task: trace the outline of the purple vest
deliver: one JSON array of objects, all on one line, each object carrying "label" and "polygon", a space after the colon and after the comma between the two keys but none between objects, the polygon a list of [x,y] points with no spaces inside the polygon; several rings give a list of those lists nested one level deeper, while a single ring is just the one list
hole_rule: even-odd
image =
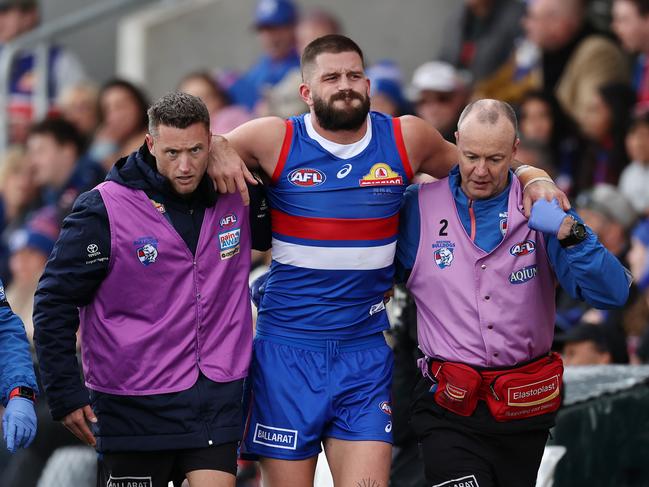
[{"label": "purple vest", "polygon": [[240,195],[220,195],[215,206],[205,211],[195,258],[179,234],[142,191],[131,189],[113,182],[104,182],[97,187],[107,210],[111,237],[111,247],[108,274],[90,304],[80,309],[82,360],[86,383],[90,389],[119,395],[146,395],[181,391],[190,388],[198,378],[199,370],[209,379],[219,382],[232,381],[246,376],[251,354],[252,328],[248,283],[250,264],[250,237],[248,209],[242,205]]},{"label": "purple vest", "polygon": [[555,278],[547,257],[543,235],[529,228],[521,209],[521,189],[517,178],[512,178],[506,220],[504,239],[490,254],[477,247],[467,234],[461,222],[447,178],[437,182],[421,185],[419,192],[419,204],[421,217],[420,241],[414,266],[407,285],[417,304],[419,347],[427,356],[482,367],[511,366],[537,357],[549,351],[552,341],[555,316]]}]

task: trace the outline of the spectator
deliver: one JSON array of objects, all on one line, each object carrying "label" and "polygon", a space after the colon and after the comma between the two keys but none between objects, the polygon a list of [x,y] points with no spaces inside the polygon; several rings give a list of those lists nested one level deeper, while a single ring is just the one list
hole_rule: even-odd
[{"label": "spectator", "polygon": [[605,327],[584,323],[578,325],[565,334],[557,337],[558,341],[563,343],[563,348],[562,352],[564,365],[569,366],[596,365],[603,365],[613,363],[613,357],[611,351],[611,345],[607,336]]},{"label": "spectator", "polygon": [[[7,107],[10,119],[10,141],[23,143],[33,117],[32,110],[32,98],[35,80],[34,70],[35,60],[35,55],[32,50],[22,52],[14,59],[10,80],[10,99]],[[86,77],[82,66],[76,57],[62,47],[52,44],[48,49],[49,77],[47,81],[48,96],[50,103],[50,112],[54,111],[54,103],[59,94],[67,87],[80,82]],[[38,24],[38,2],[34,0],[0,0],[0,47],[32,29]]]},{"label": "spectator", "polygon": [[466,74],[457,70],[450,64],[439,61],[431,61],[423,64],[414,71],[412,80],[411,95],[416,115],[430,123],[438,130],[447,141],[453,142],[458,119],[461,112],[468,101],[470,90]]},{"label": "spectator", "polygon": [[314,8],[304,13],[300,18],[296,28],[296,45],[300,56],[307,45],[316,38],[331,34],[338,34],[343,31],[340,20],[336,16],[329,12],[319,8]]},{"label": "spectator", "polygon": [[28,339],[33,341],[33,325],[32,320],[34,293],[59,233],[59,227],[58,216],[52,208],[44,208],[35,214],[24,227],[14,232],[10,239],[10,249],[11,253],[9,263],[13,279],[11,283],[7,288],[7,296],[15,313],[20,317],[24,324]]},{"label": "spectator", "polygon": [[264,53],[254,65],[230,88],[230,95],[234,102],[243,106],[252,112],[261,98],[264,90],[275,85],[281,81],[289,71],[299,67],[299,58],[296,51],[295,38],[295,27],[297,20],[297,9],[292,0],[258,0],[255,12],[255,27]]},{"label": "spectator", "polygon": [[581,168],[588,163],[588,154],[583,137],[579,134],[577,126],[563,111],[553,95],[539,90],[526,92],[520,104],[519,113],[521,140],[527,143],[537,143],[542,145],[548,154],[556,172],[556,183],[566,194],[575,195],[580,189],[576,186],[576,180]]},{"label": "spectator", "polygon": [[585,110],[579,120],[582,131],[589,140],[594,154],[594,164],[582,167],[577,177],[581,188],[587,188],[599,183],[617,184],[621,173],[628,162],[625,146],[625,138],[630,122],[630,116],[634,98],[632,90],[626,84],[611,84],[599,87],[586,98]]},{"label": "spectator", "polygon": [[367,69],[366,74],[370,81],[371,109],[397,117],[410,113],[410,107],[408,102],[403,93],[403,77],[400,68],[395,62],[388,60],[384,60]]},{"label": "spectator", "polygon": [[61,113],[62,118],[68,121],[74,125],[82,136],[87,144],[91,141],[98,126],[99,122],[99,92],[97,88],[93,83],[83,82],[71,86],[62,91],[58,99],[58,107]]},{"label": "spectator", "polygon": [[612,28],[619,38],[625,50],[633,54],[637,54],[633,71],[632,80],[633,86],[636,93],[637,110],[642,111],[649,110],[649,63],[648,59],[649,51],[649,0],[614,0],[612,11],[613,19]]},{"label": "spectator", "polygon": [[515,0],[465,0],[462,7],[457,8],[451,17],[447,22],[439,58],[452,64],[457,67],[470,71],[476,83],[492,76],[507,60],[511,54],[514,42],[522,33],[520,21],[524,13],[525,7],[523,3]]},{"label": "spectator", "polygon": [[620,190],[627,198],[637,212],[645,216],[649,216],[649,182],[649,113],[645,113],[635,118],[626,137],[626,147],[629,158],[633,162],[622,171],[619,186]]},{"label": "spectator", "polygon": [[572,117],[579,120],[587,109],[587,101],[599,87],[610,83],[628,81],[628,69],[625,57],[616,44],[604,36],[596,34],[586,21],[585,1],[581,0],[536,0],[528,3],[528,9],[524,24],[528,39],[534,43],[541,51],[540,67],[543,90],[554,92],[563,108]]},{"label": "spectator", "polygon": [[28,157],[34,169],[35,181],[40,188],[43,205],[55,206],[61,219],[69,213],[75,200],[80,193],[88,190],[103,180],[104,172],[95,162],[82,156],[83,152],[83,142],[80,135],[72,124],[61,119],[47,119],[31,127],[27,142]]},{"label": "spectator", "polygon": [[34,181],[33,170],[28,163],[26,156],[22,148],[14,147],[7,152],[0,165],[0,278],[7,286],[11,281],[8,263],[9,254],[8,243],[8,238],[11,232],[22,226],[29,211],[35,208],[38,192]]},{"label": "spectator", "polygon": [[226,133],[252,118],[250,113],[242,107],[231,104],[227,93],[211,75],[205,71],[198,71],[186,75],[179,84],[178,90],[199,97],[204,102],[208,109],[211,119],[210,124],[211,132],[217,134]]},{"label": "spectator", "polygon": [[89,157],[93,160],[101,163],[105,171],[109,170],[115,160],[134,151],[141,145],[146,133],[147,125],[147,118],[146,111],[149,103],[145,94],[133,84],[123,79],[113,79],[104,84],[99,93],[100,125],[89,153]]}]

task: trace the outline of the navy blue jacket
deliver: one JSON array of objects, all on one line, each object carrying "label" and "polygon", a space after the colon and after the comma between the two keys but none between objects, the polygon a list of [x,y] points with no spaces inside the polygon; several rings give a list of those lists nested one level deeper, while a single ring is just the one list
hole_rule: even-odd
[{"label": "navy blue jacket", "polygon": [[[240,438],[242,380],[222,385],[201,376],[192,388],[176,393],[142,396],[120,396],[90,391],[83,385],[76,355],[76,335],[79,325],[78,308],[89,304],[107,274],[111,247],[108,216],[99,191],[94,189],[78,197],[70,215],[64,220],[62,230],[36,290],[34,308],[34,338],[42,379],[53,418],[57,420],[90,402],[100,421],[95,430],[98,451],[153,450],[193,448],[234,441]],[[118,161],[106,178],[128,187],[145,191],[150,199],[163,203],[171,222],[190,250],[195,253],[205,210],[216,203],[218,196],[209,178],[205,176],[194,193],[185,199],[175,194],[168,181],[157,172],[155,160],[144,144],[138,151]],[[270,248],[270,216],[261,187],[251,187],[250,217],[253,248],[264,251]]]}]

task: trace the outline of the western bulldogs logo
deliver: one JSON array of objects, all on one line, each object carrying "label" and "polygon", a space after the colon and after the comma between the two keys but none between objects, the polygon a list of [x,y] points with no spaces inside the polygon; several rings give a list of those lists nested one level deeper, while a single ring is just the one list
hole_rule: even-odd
[{"label": "western bulldogs logo", "polygon": [[510,254],[513,256],[518,257],[531,254],[535,251],[535,242],[531,240],[525,240],[527,241],[520,242],[513,245],[510,249]]},{"label": "western bulldogs logo", "polygon": [[500,219],[499,223],[499,227],[502,235],[505,236],[507,231],[507,226],[508,212],[501,212],[499,215]]},{"label": "western bulldogs logo", "polygon": [[136,254],[139,260],[145,267],[156,262],[158,255],[158,243],[157,239],[150,237],[144,237],[134,241],[134,245],[138,248],[136,250]]},{"label": "western bulldogs logo", "polygon": [[324,173],[316,169],[306,168],[299,168],[301,169],[296,169],[290,172],[287,177],[291,184],[302,187],[309,187],[318,186],[324,183],[326,179],[326,177]]},{"label": "western bulldogs logo", "polygon": [[452,264],[454,257],[454,250],[455,244],[448,240],[440,240],[432,244],[433,251],[433,255],[435,262],[440,269],[444,269],[448,267]]}]

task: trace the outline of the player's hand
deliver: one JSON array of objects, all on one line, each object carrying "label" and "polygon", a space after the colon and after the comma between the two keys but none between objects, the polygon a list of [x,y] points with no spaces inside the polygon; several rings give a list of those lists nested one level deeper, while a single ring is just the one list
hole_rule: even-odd
[{"label": "player's hand", "polygon": [[548,234],[557,235],[562,224],[567,215],[559,206],[558,202],[555,198],[550,202],[544,199],[542,199],[535,202],[532,207],[531,214],[528,225],[531,229],[543,232]]},{"label": "player's hand", "polygon": [[216,184],[217,190],[221,193],[234,193],[238,190],[241,195],[244,205],[249,205],[250,199],[246,182],[257,186],[258,182],[247,168],[244,162],[234,149],[230,146],[225,138],[217,135],[213,135],[212,140],[209,157],[208,174]]},{"label": "player's hand", "polygon": [[15,453],[19,448],[27,448],[35,438],[37,429],[37,419],[33,401],[29,399],[21,397],[15,397],[10,399],[4,413],[2,423],[4,438],[7,448],[11,453]]},{"label": "player's hand", "polygon": [[87,444],[94,447],[96,444],[96,440],[88,425],[88,422],[96,423],[97,419],[92,409],[89,405],[87,405],[74,411],[65,416],[62,421],[63,425],[82,441]]},{"label": "player's hand", "polygon": [[542,200],[551,201],[555,198],[562,209],[565,211],[569,210],[571,207],[569,200],[563,191],[562,191],[552,182],[544,180],[539,180],[531,183],[525,188],[523,202],[525,216],[529,218],[531,213],[532,205],[536,202]]}]

